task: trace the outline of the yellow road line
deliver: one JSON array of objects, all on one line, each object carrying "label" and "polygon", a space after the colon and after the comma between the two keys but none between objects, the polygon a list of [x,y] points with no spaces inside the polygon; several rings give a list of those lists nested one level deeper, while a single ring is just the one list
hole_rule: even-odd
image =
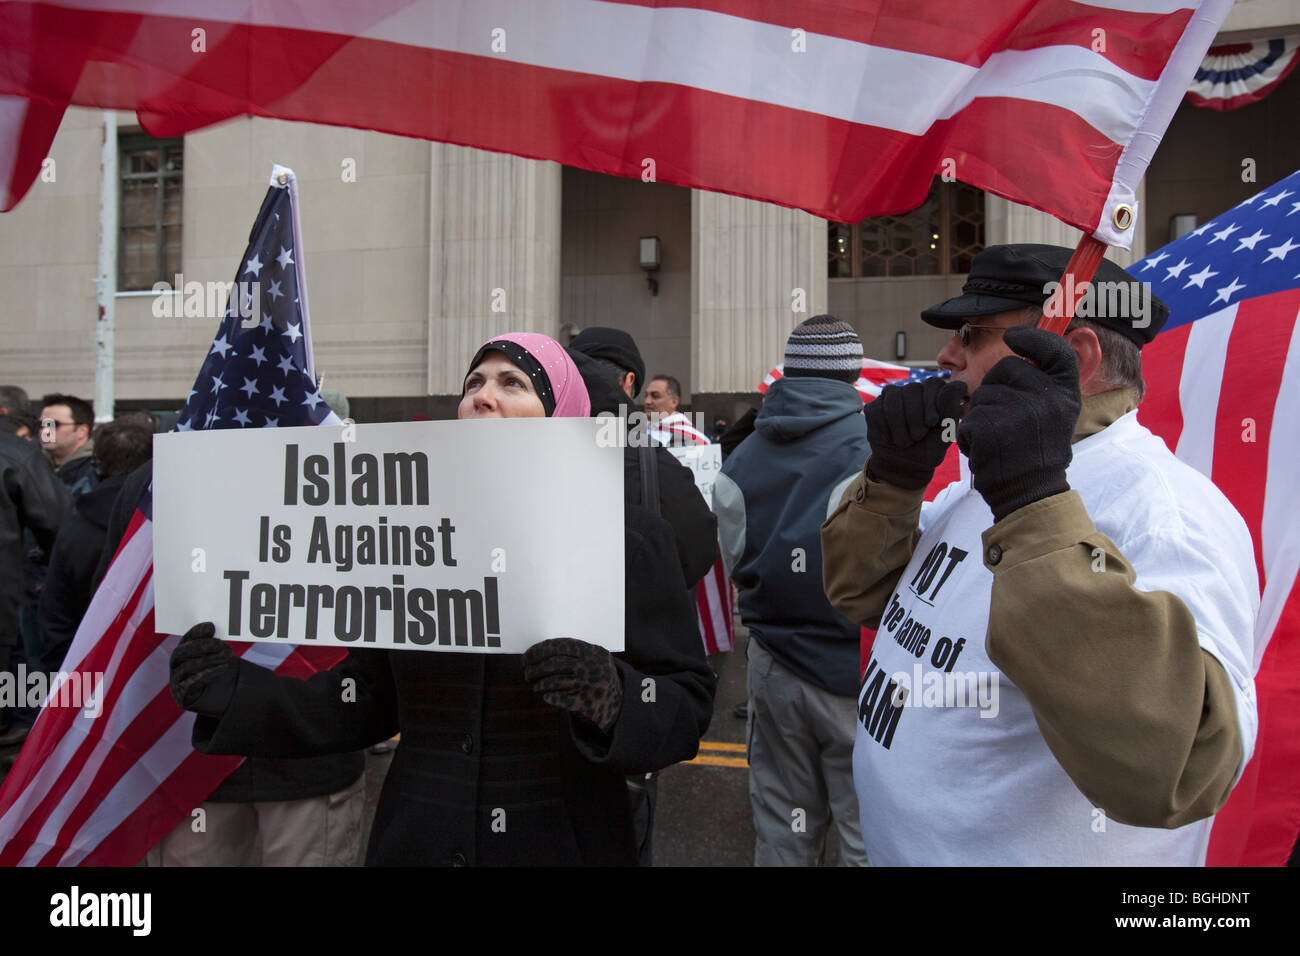
[{"label": "yellow road line", "polygon": [[745,752],[746,746],[740,743],[716,742],[705,741],[701,740],[699,745],[701,749],[726,751]]},{"label": "yellow road line", "polygon": [[683,762],[687,764],[748,768],[748,763],[745,757],[737,757],[717,756],[706,754],[702,754],[691,760]]}]

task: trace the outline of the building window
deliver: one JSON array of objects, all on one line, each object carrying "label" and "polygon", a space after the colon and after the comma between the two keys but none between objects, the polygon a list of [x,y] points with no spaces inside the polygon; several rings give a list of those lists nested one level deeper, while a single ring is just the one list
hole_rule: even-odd
[{"label": "building window", "polygon": [[984,191],[960,182],[944,182],[936,177],[924,202],[917,209],[902,215],[873,217],[853,225],[831,222],[829,226],[828,273],[830,278],[933,276],[968,273],[974,256],[984,245]]},{"label": "building window", "polygon": [[156,139],[140,133],[119,137],[119,171],[121,190],[118,288],[123,291],[148,290],[158,281],[172,282],[181,269],[183,142],[179,139]]}]

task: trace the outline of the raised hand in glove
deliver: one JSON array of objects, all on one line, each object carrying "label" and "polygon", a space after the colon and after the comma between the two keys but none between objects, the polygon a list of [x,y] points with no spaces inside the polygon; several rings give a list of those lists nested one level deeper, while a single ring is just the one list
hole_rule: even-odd
[{"label": "raised hand in glove", "polygon": [[910,490],[923,489],[928,485],[952,442],[943,435],[960,416],[960,405],[966,394],[966,384],[934,377],[921,382],[885,388],[878,397],[865,407],[870,454],[867,464],[868,477]]},{"label": "raised hand in glove", "polygon": [[205,622],[190,628],[170,656],[170,689],[174,700],[184,709],[208,716],[219,717],[224,714],[234,694],[238,671],[238,660],[226,642],[215,637],[213,623]]},{"label": "raised hand in glove", "polygon": [[982,494],[997,521],[1032,502],[1067,491],[1066,469],[1072,458],[1072,440],[1081,408],[1078,362],[1074,350],[1062,336],[1032,327],[1013,327],[1004,332],[1004,342],[1013,351],[1037,364],[1015,357],[1003,357],[985,375],[981,384],[972,394],[968,411],[958,428],[957,445],[968,458],[974,487]]},{"label": "raised hand in glove", "polygon": [[610,734],[621,710],[622,700],[622,681],[612,655],[605,649],[586,642],[570,638],[547,639],[527,649],[523,656],[524,677],[548,704],[585,718],[606,734]]}]

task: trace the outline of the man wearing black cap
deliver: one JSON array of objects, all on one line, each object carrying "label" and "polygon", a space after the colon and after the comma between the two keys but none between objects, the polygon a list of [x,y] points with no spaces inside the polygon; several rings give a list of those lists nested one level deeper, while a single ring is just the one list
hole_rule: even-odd
[{"label": "man wearing black cap", "polygon": [[861,471],[869,449],[862,419],[863,400],[852,384],[861,374],[863,351],[855,329],[832,316],[820,315],[799,324],[787,338],[783,377],[771,386],[755,419],[755,430],[727,460],[715,482],[713,502],[727,571],[740,590],[739,608],[750,637],[748,648],[748,728],[749,790],[754,817],[756,866],[814,866],[822,859],[824,847],[834,837],[840,865],[866,865],[851,775],[859,660],[860,629],[831,606],[822,590],[818,528],[849,482]]},{"label": "man wearing black cap", "polygon": [[[824,581],[830,602],[848,617],[878,631],[859,696],[854,769],[867,853],[878,864],[1204,864],[1211,815],[1222,806],[1254,746],[1253,629],[1259,593],[1251,540],[1241,518],[1209,480],[1181,462],[1135,418],[1143,390],[1139,350],[1167,319],[1167,309],[1108,261],[1063,338],[1034,327],[1071,251],[1045,245],[992,246],[977,256],[962,295],[921,313],[926,322],[955,332],[937,358],[952,378],[888,389],[866,409],[872,455],[822,529]],[[954,437],[969,466],[921,512],[924,490]]]}]

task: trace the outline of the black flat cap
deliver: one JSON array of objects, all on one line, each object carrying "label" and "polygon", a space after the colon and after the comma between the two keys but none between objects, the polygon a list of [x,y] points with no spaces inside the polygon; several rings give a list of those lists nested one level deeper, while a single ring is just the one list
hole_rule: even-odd
[{"label": "black flat cap", "polygon": [[[1064,247],[1039,244],[1013,244],[987,247],[976,255],[962,294],[923,311],[920,316],[929,324],[944,329],[957,329],[971,319],[1047,303],[1053,287],[1049,283],[1058,283],[1074,250]],[[1168,308],[1149,288],[1113,262],[1103,259],[1092,281],[1094,289],[1080,301],[1076,314],[1118,331],[1141,347],[1152,339],[1168,319]]]},{"label": "black flat cap", "polygon": [[620,368],[634,373],[634,395],[639,392],[646,375],[644,362],[635,341],[629,333],[619,329],[608,327],[591,327],[582,331],[569,342],[569,349],[592,357],[609,360]]}]

